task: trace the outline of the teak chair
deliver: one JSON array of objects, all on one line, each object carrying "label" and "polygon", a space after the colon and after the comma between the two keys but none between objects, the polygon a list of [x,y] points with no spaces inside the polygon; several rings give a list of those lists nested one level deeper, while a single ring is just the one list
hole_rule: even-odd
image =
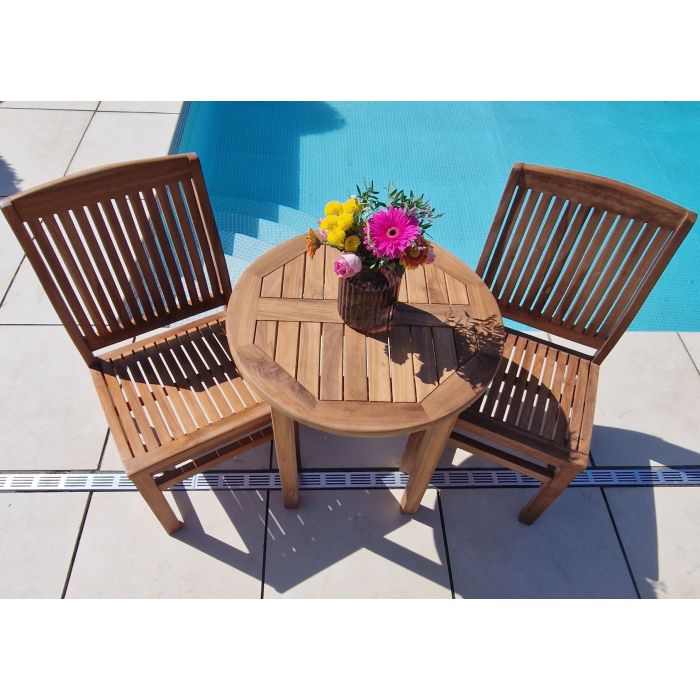
[{"label": "teak chair", "polygon": [[622,336],[696,219],[696,214],[639,189],[609,179],[571,171],[518,163],[513,166],[476,270],[496,297],[503,317],[582,345],[587,349],[579,351],[507,328],[502,361],[483,397],[460,415],[456,427],[470,435],[452,432],[450,442],[541,481],[539,490],[518,516],[521,522],[531,524],[588,464],[600,364]]},{"label": "teak chair", "polygon": [[[227,347],[224,310],[200,316],[229,303],[231,284],[199,161],[193,153],[117,164],[78,173],[10,197],[2,204],[3,212],[66,329],[87,364],[126,472],[169,534],[182,525],[161,491],[273,437],[269,408],[252,393],[238,373]],[[170,326],[162,332],[139,340],[136,336]]]}]

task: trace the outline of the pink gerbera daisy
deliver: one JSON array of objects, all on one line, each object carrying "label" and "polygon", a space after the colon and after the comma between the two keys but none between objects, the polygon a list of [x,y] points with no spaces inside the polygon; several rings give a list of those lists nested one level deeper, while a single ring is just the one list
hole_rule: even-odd
[{"label": "pink gerbera daisy", "polygon": [[419,237],[421,230],[419,223],[415,217],[409,216],[401,209],[389,206],[386,210],[375,213],[368,221],[368,232],[366,229],[366,245],[379,257],[387,257],[394,258],[398,257]]}]

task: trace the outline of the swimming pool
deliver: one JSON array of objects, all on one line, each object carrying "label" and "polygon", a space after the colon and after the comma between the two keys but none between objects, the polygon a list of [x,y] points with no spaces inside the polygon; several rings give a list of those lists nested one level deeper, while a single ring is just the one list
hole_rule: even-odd
[{"label": "swimming pool", "polygon": [[[475,267],[512,163],[519,161],[548,165],[598,174],[633,184],[695,211],[700,211],[700,103],[550,102],[515,103],[449,102],[317,102],[293,103],[195,102],[186,104],[173,152],[195,151],[200,156],[233,277],[266,248],[313,223],[327,200],[347,197],[365,178],[382,187],[391,181],[429,196],[434,206],[447,214],[432,229],[435,240]],[[698,268],[700,264],[700,224],[689,235],[632,324],[632,330],[700,331]]]}]

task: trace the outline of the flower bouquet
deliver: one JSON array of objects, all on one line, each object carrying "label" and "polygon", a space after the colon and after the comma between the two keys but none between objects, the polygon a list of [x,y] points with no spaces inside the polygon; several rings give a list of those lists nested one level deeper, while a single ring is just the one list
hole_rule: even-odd
[{"label": "flower bouquet", "polygon": [[340,279],[338,295],[338,310],[342,318],[352,327],[365,332],[385,330],[390,326],[395,313],[401,279],[406,269],[414,269],[425,264],[431,264],[435,258],[433,247],[425,237],[434,220],[441,216],[422,195],[407,194],[391,185],[387,188],[388,202],[381,201],[372,183],[363,190],[357,187],[357,194],[343,202],[331,201],[326,204],[318,230],[310,229],[307,235],[307,253],[311,258],[323,244],[342,251],[334,264],[334,270]]}]

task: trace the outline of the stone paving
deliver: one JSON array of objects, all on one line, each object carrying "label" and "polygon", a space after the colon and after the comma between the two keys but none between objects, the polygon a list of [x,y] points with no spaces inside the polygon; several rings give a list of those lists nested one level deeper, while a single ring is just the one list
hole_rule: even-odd
[{"label": "stone paving", "polygon": [[[517,511],[531,497],[531,488],[429,489],[416,516],[402,516],[394,489],[302,491],[303,506],[297,511],[285,511],[277,491],[178,491],[167,494],[187,523],[175,536],[168,538],[137,493],[0,492],[0,598],[242,597],[575,598],[700,597],[700,490],[691,486],[641,487],[572,487],[530,528],[517,523]],[[59,322],[7,225],[0,219],[0,239],[0,472],[123,470],[83,363]],[[591,457],[593,468],[700,467],[700,333],[636,333],[626,334],[602,367]],[[167,154],[178,120],[181,102],[0,102],[0,197],[98,164]],[[406,439],[368,440],[341,438],[301,428],[301,450],[305,468],[395,470]],[[263,445],[221,466],[221,470],[275,470],[273,446]],[[442,459],[441,468],[486,466],[484,461],[450,448]]]}]

